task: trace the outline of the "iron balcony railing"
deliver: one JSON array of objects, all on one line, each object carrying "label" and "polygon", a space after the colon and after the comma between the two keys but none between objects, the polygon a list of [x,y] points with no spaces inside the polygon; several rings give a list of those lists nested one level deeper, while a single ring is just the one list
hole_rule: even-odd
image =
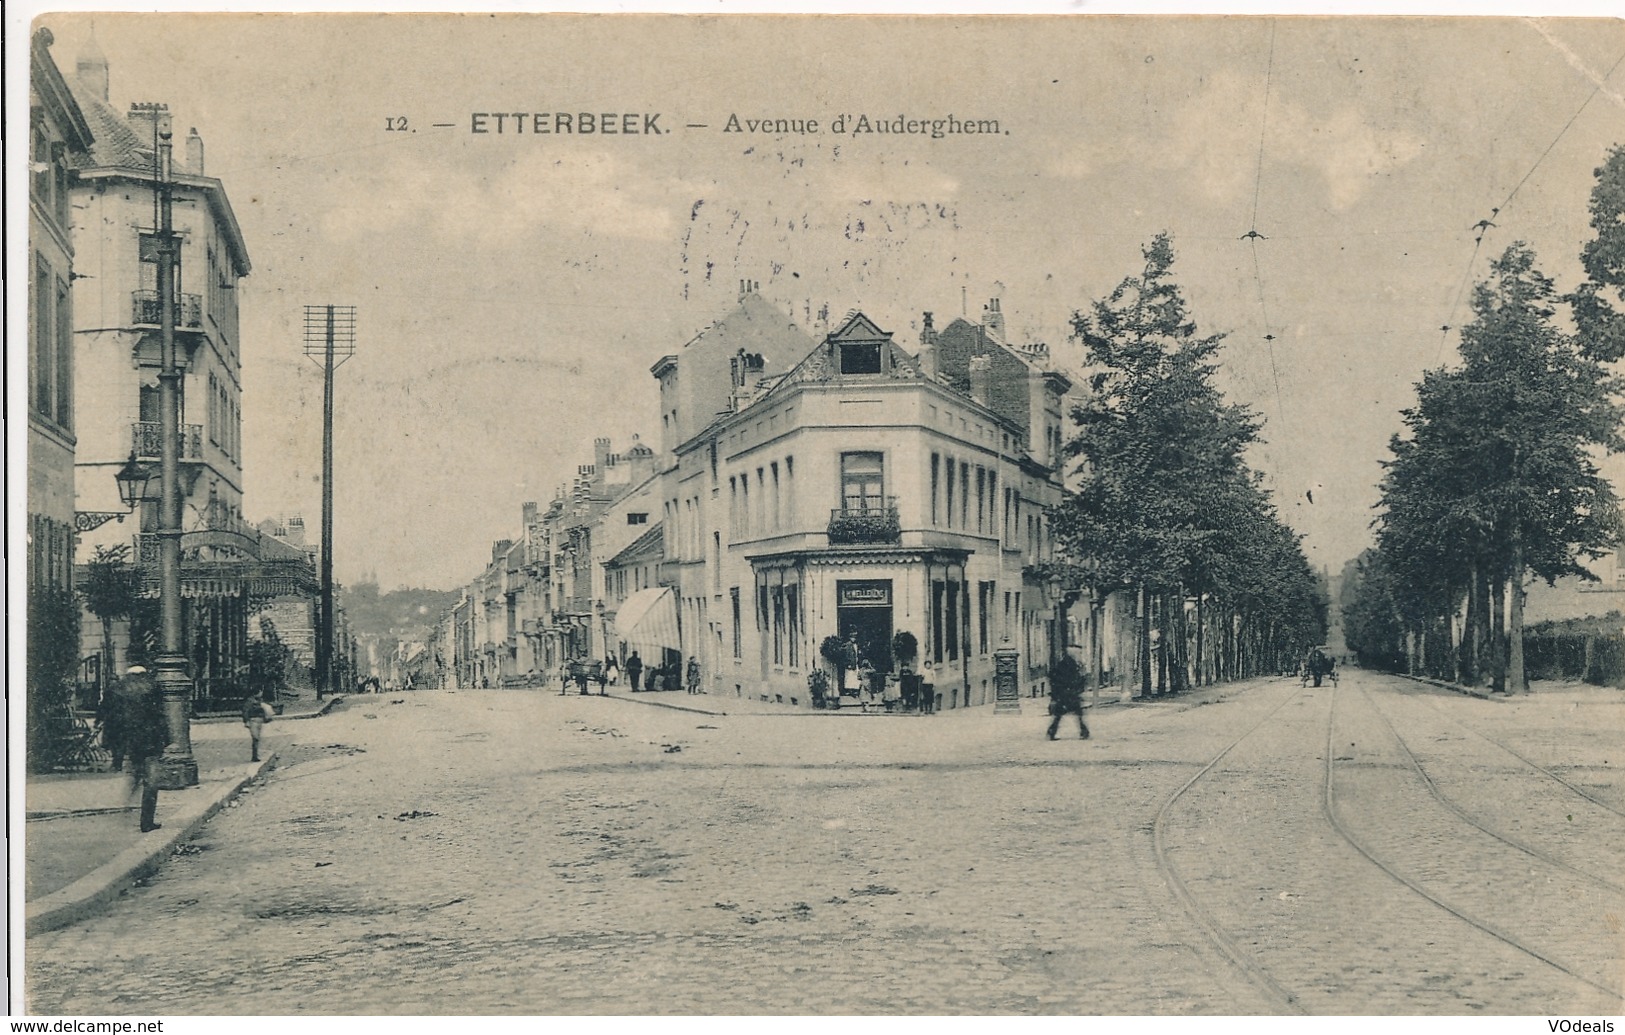
[{"label": "iron balcony railing", "polygon": [[[161,422],[142,421],[132,424],[132,448],[138,460],[155,460],[161,457]],[[202,459],[202,425],[188,424],[181,427],[179,459],[183,461],[198,461]]]},{"label": "iron balcony railing", "polygon": [[860,504],[832,509],[827,531],[830,545],[850,544],[897,543],[900,539],[900,520],[895,498],[887,497],[883,502],[877,499],[864,501]]},{"label": "iron balcony railing", "polygon": [[[137,290],[132,293],[132,320],[134,324],[157,326],[161,323],[161,308],[160,299],[156,290]],[[176,327],[184,329],[199,329],[202,325],[202,314],[201,295],[190,293],[179,294],[175,314]]]}]

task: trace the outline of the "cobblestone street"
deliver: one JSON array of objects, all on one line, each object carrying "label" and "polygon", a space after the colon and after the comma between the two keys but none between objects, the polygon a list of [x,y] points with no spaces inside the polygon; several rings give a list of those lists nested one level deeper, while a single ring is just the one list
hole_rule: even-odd
[{"label": "cobblestone street", "polygon": [[1092,711],[1093,740],[1044,740],[1043,701],[1026,700],[1021,718],[956,712],[927,718],[696,714],[619,700],[531,691],[470,691],[353,697],[328,718],[273,728],[281,763],[145,883],[100,916],[27,942],[28,1009],[33,1014],[696,1014],[1264,1014],[1619,1014],[1625,954],[1625,782],[1619,778],[1625,705],[1617,691],[1572,686],[1506,702],[1464,697],[1398,679],[1350,670],[1335,690],[1278,679],[1205,690],[1178,701]]}]

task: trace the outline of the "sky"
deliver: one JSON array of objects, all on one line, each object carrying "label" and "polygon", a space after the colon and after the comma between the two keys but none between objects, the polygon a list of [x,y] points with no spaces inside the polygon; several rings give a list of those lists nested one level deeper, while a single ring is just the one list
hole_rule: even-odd
[{"label": "sky", "polygon": [[[1368,544],[1381,461],[1423,370],[1450,362],[1473,282],[1513,240],[1527,241],[1562,289],[1577,282],[1594,169],[1625,139],[1625,22],[1494,18],[817,17],[113,14],[44,14],[66,73],[90,33],[110,61],[112,102],[167,101],[180,131],[196,126],[235,208],[254,268],[241,287],[246,515],[303,515],[314,537],[320,512],[322,371],[302,354],[302,307],[333,302],[357,307],[357,354],[336,376],[335,577],[445,589],[470,581],[490,558],[491,541],[517,534],[521,502],[549,500],[605,434],[624,450],[636,433],[658,447],[658,400],[649,367],[730,309],[745,278],[801,325],[860,308],[912,351],[925,310],[941,325],[998,295],[1013,339],[1047,342],[1062,370],[1083,366],[1068,320],[1140,267],[1140,248],[1160,231],[1174,238],[1175,274],[1201,331],[1227,333],[1220,384],[1266,421],[1253,455],[1312,562],[1333,572]],[[590,135],[472,132],[480,112],[658,115],[659,134]],[[996,134],[853,134],[856,117],[996,120]],[[775,135],[745,125],[758,119],[818,120],[819,133]]]}]

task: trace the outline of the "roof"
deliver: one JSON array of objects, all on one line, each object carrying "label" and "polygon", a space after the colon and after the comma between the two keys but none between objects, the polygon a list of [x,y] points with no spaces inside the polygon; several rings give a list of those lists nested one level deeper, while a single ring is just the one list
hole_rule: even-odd
[{"label": "roof", "polygon": [[31,59],[32,86],[43,102],[63,119],[63,130],[71,152],[83,151],[94,145],[96,139],[81,108],[48,50],[54,41],[49,29],[40,29],[32,36]]},{"label": "roof", "polygon": [[864,313],[854,311],[839,328],[830,334],[764,394],[763,398],[771,397],[792,385],[808,383],[828,383],[842,377],[839,371],[838,347],[848,344],[879,344],[884,352],[880,375],[847,375],[867,378],[880,377],[892,380],[923,381],[923,375],[917,359],[892,341],[891,333],[880,330]]},{"label": "roof", "polygon": [[605,567],[626,566],[636,561],[652,558],[660,558],[664,557],[663,540],[663,524],[657,523],[630,543],[605,563]]},{"label": "roof", "polygon": [[[82,183],[114,174],[151,182],[155,179],[153,142],[141,139],[124,117],[79,79],[69,79],[68,85],[95,138],[87,154],[76,155],[75,165]],[[247,276],[251,267],[245,241],[222,182],[218,178],[173,171],[170,180],[178,187],[201,191],[207,200],[212,215],[231,252],[237,276]]]}]

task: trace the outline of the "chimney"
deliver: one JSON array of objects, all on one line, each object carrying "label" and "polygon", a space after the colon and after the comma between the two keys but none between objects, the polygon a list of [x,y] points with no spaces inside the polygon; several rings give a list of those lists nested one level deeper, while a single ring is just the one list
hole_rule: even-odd
[{"label": "chimney", "polygon": [[172,122],[171,116],[166,107],[161,106],[157,111],[132,107],[126,114],[126,122],[142,146],[149,148],[154,145],[154,122],[159,133],[168,133]]},{"label": "chimney", "polygon": [[522,522],[525,527],[529,527],[536,524],[538,519],[538,504],[535,502],[526,502],[522,504]]},{"label": "chimney", "polygon": [[1005,344],[1005,327],[998,297],[993,297],[983,311],[983,325],[992,339],[1001,344]]},{"label": "chimney", "polygon": [[192,127],[186,140],[185,146],[186,162],[186,171],[194,175],[202,176],[205,172],[204,163],[204,144],[196,128]]},{"label": "chimney", "polygon": [[936,340],[936,333],[934,327],[932,312],[928,311],[922,313],[922,328],[920,334],[920,342],[922,346],[934,345]]},{"label": "chimney", "polygon": [[986,355],[974,356],[969,359],[969,371],[970,393],[973,400],[984,406],[990,406],[990,390],[992,358]]}]

